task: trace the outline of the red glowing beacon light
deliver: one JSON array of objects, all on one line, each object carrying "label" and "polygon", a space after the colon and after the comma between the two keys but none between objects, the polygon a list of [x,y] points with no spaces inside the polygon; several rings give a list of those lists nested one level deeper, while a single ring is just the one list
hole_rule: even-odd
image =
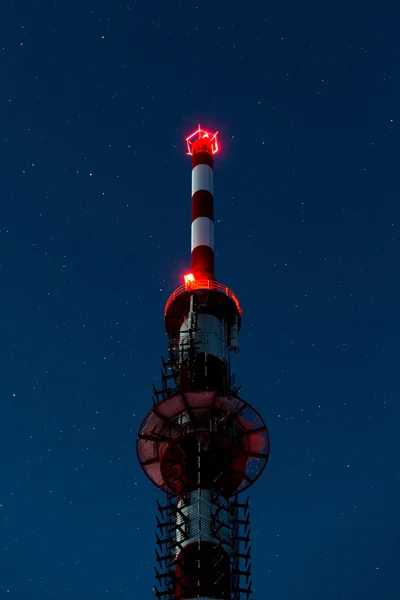
[{"label": "red glowing beacon light", "polygon": [[187,273],[189,274],[184,275],[184,281],[186,285],[186,286],[191,283],[194,282],[195,279],[193,274],[191,273]]},{"label": "red glowing beacon light", "polygon": [[217,136],[218,136],[218,132],[213,133],[205,130],[199,125],[197,130],[187,137],[186,138],[187,147],[188,151],[187,154],[192,155],[197,152],[201,151],[205,151],[211,154],[215,154],[220,151],[219,142]]}]

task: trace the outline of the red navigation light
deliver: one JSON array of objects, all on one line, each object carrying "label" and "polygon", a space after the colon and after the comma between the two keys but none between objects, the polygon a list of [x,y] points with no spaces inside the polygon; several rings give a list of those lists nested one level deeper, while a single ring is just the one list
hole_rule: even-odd
[{"label": "red navigation light", "polygon": [[187,285],[195,280],[195,278],[193,274],[191,273],[184,275],[184,279],[185,285]]},{"label": "red navigation light", "polygon": [[192,155],[197,152],[201,151],[205,151],[211,154],[216,154],[220,150],[219,143],[217,138],[218,132],[213,133],[205,130],[199,125],[197,130],[192,133],[191,135],[186,138],[187,147],[188,151],[187,154]]}]

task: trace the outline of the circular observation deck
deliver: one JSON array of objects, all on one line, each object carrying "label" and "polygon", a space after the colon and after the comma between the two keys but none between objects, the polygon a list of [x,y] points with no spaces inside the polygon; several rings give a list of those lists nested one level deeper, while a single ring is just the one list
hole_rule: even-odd
[{"label": "circular observation deck", "polygon": [[188,314],[190,306],[190,297],[193,292],[196,297],[198,306],[206,306],[209,313],[233,320],[237,318],[238,332],[240,331],[242,311],[238,298],[228,287],[214,280],[205,279],[203,280],[190,280],[176,289],[170,296],[167,301],[164,312],[165,326],[167,334],[172,337],[178,332],[184,315]]},{"label": "circular observation deck", "polygon": [[203,448],[204,475],[201,487],[215,487],[227,496],[243,491],[254,483],[264,470],[269,457],[270,445],[267,427],[256,410],[239,397],[231,396],[221,396],[211,391],[183,393],[166,399],[153,407],[145,417],[139,429],[137,440],[137,452],[139,463],[149,480],[163,491],[179,495],[196,487],[197,477],[196,465],[199,445]]}]

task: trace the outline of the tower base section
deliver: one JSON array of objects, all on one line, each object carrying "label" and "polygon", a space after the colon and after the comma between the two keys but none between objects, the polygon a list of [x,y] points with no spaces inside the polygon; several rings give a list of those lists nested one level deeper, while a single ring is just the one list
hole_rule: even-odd
[{"label": "tower base section", "polygon": [[156,556],[158,565],[155,569],[157,581],[155,592],[157,600],[250,600],[252,591],[250,564],[250,542],[249,501],[240,504],[237,494],[233,499],[225,498],[215,490],[199,489],[189,493],[183,500],[169,494],[166,506],[162,506],[157,502],[161,519],[157,517],[157,527],[161,534],[156,534],[157,549]]},{"label": "tower base section", "polygon": [[177,600],[188,600],[196,598],[200,595],[207,598],[226,600],[230,600],[230,557],[226,550],[221,547],[215,547],[214,543],[200,541],[202,542],[195,542],[183,548],[178,554],[176,566],[176,575],[175,594]]}]

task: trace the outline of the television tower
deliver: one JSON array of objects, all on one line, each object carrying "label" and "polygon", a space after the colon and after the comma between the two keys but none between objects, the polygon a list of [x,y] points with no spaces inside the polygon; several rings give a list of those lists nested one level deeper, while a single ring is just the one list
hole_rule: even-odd
[{"label": "television tower", "polygon": [[141,423],[137,438],[137,454],[140,465],[153,484],[166,493],[166,505],[158,504],[156,543],[156,577],[155,594],[158,600],[187,600],[191,599],[246,600],[251,599],[249,500],[240,501],[239,494],[253,484],[265,467],[269,454],[269,438],[266,425],[255,409],[238,395],[239,390],[230,369],[230,354],[238,351],[238,336],[241,325],[242,310],[237,297],[229,288],[216,280],[214,273],[214,203],[213,192],[214,156],[219,150],[218,134],[203,130],[200,126],[187,139],[187,152],[192,158],[191,272],[183,277],[184,283],[174,291],[167,301],[164,313],[165,327],[168,338],[168,361],[162,360],[162,387],[158,390],[154,387],[153,406]]}]

